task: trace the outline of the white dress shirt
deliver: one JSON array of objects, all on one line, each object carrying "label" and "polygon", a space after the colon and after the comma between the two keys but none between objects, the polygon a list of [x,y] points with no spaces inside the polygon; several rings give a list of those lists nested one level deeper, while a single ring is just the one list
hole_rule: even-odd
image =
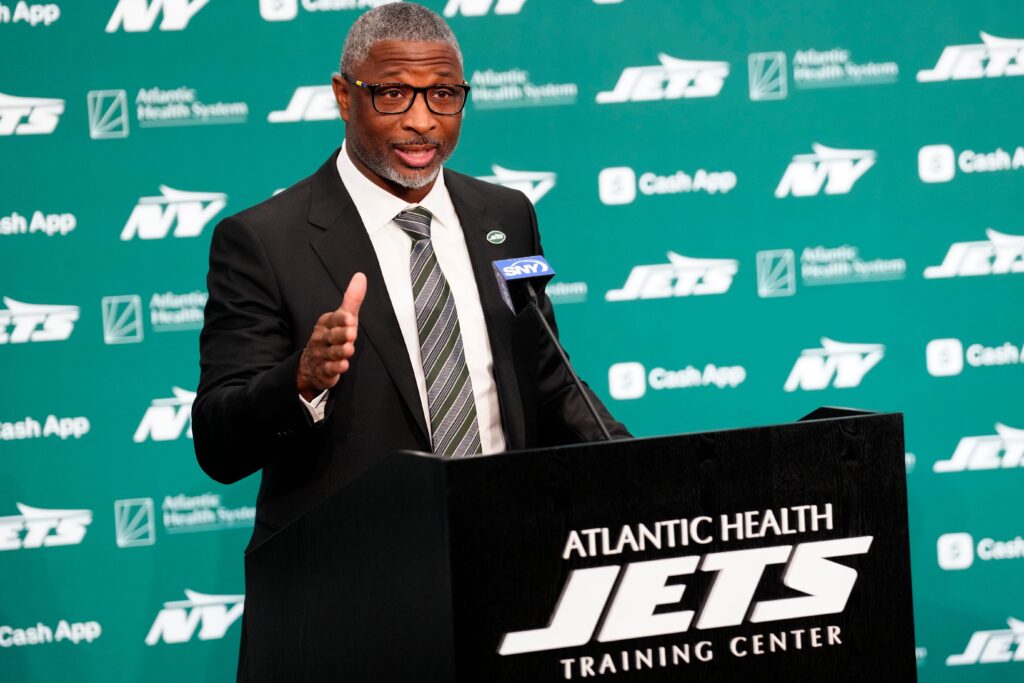
[{"label": "white dress shirt", "polygon": [[[493,374],[493,357],[476,282],[461,225],[444,182],[443,173],[439,173],[431,189],[419,205],[432,213],[431,240],[433,250],[455,300],[466,361],[472,386],[483,453],[502,452],[506,446],[501,424],[496,386]],[[353,201],[373,245],[409,356],[419,393],[426,424],[430,427],[427,391],[421,358],[410,272],[412,240],[393,219],[401,212],[418,205],[408,203],[373,183],[352,163],[344,143],[337,159],[338,174]],[[302,401],[316,420],[322,419],[327,391],[310,402]]]}]

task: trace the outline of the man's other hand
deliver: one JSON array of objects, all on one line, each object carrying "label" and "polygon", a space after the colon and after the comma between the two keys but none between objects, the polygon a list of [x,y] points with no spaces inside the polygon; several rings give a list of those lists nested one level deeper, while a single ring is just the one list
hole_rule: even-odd
[{"label": "man's other hand", "polygon": [[297,384],[299,392],[308,402],[323,391],[336,385],[341,375],[348,370],[353,353],[358,329],[358,314],[366,293],[367,281],[364,273],[355,273],[344,294],[343,301],[337,310],[323,314],[318,320],[300,359],[297,374]]}]

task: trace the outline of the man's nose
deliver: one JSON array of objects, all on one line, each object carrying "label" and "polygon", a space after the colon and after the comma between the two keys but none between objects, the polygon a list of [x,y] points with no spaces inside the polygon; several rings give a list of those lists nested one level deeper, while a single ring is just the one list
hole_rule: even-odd
[{"label": "man's nose", "polygon": [[424,133],[436,127],[437,123],[436,117],[428,108],[426,102],[426,93],[414,93],[412,105],[404,114],[402,120],[403,127],[420,133]]}]

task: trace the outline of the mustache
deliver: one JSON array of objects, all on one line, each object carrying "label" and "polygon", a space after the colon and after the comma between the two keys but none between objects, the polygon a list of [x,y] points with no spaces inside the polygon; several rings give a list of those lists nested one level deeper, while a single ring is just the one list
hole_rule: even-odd
[{"label": "mustache", "polygon": [[403,140],[394,140],[389,142],[389,146],[393,148],[404,146],[431,146],[440,148],[445,144],[440,139],[424,136],[416,138],[411,138]]}]

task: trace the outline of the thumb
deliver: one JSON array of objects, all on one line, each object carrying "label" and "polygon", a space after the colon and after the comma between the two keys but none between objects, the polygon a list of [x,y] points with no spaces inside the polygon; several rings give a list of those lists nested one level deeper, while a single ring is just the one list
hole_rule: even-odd
[{"label": "thumb", "polygon": [[367,288],[367,280],[365,275],[360,272],[356,272],[353,276],[344,294],[343,300],[340,309],[358,317],[359,310],[364,300]]}]

